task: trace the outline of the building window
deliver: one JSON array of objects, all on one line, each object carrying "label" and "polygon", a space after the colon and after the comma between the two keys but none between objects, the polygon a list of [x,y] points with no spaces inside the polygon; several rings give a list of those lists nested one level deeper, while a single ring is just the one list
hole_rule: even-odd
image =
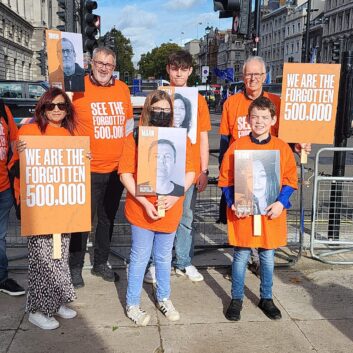
[{"label": "building window", "polygon": [[301,30],[301,24],[302,23],[298,22],[298,30],[299,34]]}]

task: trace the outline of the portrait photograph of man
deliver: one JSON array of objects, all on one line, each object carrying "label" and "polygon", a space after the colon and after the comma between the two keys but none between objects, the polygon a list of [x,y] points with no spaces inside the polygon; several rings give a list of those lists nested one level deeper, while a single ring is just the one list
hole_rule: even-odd
[{"label": "portrait photograph of man", "polygon": [[[65,32],[51,31],[47,31],[48,51],[49,81],[51,85],[60,87],[61,88],[68,92],[77,92],[84,91],[84,78],[85,72],[83,68],[82,36],[81,34]],[[53,42],[55,39],[55,44],[49,42]]]},{"label": "portrait photograph of man", "polygon": [[137,193],[140,195],[165,195],[180,196],[184,194],[185,176],[186,144],[186,129],[180,128],[155,128],[148,127],[143,129],[156,132],[152,139],[151,137],[152,133],[144,133],[141,131],[139,137],[139,154],[137,180]]}]

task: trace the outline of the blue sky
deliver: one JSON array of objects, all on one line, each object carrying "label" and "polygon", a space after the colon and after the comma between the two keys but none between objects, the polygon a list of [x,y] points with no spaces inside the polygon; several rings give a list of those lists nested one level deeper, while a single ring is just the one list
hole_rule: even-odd
[{"label": "blue sky", "polygon": [[114,26],[124,34],[131,41],[135,55],[133,61],[137,64],[141,54],[150,51],[155,47],[163,43],[172,42],[180,45],[192,39],[199,38],[205,34],[205,27],[211,26],[221,29],[231,28],[231,19],[218,19],[218,12],[213,12],[213,0],[142,0],[138,1],[128,0],[98,0],[98,8],[94,11],[101,16],[102,35],[104,34]]}]

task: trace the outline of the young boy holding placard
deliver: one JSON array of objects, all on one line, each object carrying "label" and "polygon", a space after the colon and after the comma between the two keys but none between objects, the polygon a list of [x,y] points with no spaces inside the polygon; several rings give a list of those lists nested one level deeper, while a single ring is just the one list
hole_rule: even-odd
[{"label": "young boy holding placard", "polygon": [[[232,268],[232,299],[226,313],[226,319],[233,321],[239,321],[244,293],[244,282],[246,268],[250,254],[252,248],[258,248],[260,261],[260,297],[259,308],[271,319],[281,319],[281,312],[272,301],[272,284],[274,265],[274,249],[286,245],[287,234],[286,229],[286,209],[291,206],[289,199],[291,195],[297,187],[296,163],[292,151],[287,143],[270,134],[271,127],[275,125],[277,119],[275,105],[267,97],[259,97],[250,104],[247,117],[251,130],[250,135],[242,137],[233,142],[225,154],[220,171],[219,183],[227,203],[227,218],[229,243],[235,247]],[[280,192],[277,201],[266,207],[266,215],[261,215],[261,236],[254,236],[254,217],[245,212],[239,213],[234,204],[234,183],[238,182],[234,179],[234,150],[280,150]]]}]

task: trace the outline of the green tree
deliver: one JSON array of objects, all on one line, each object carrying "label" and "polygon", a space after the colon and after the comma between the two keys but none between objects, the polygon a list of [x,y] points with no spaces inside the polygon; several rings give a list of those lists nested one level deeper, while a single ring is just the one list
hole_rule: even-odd
[{"label": "green tree", "polygon": [[164,79],[168,79],[168,75],[166,71],[166,67],[167,57],[173,52],[177,50],[181,50],[181,47],[174,43],[163,43],[160,47],[156,47],[146,54],[142,54],[139,63],[138,62],[139,68],[139,72],[142,77],[146,79],[150,77],[157,79],[163,78]]},{"label": "green tree", "polygon": [[[103,36],[100,40],[100,45],[104,45],[110,47],[116,54],[117,58],[117,62],[115,70],[120,71],[120,77],[121,81],[126,79],[125,75],[128,77],[128,83],[131,84],[133,78],[135,74],[135,70],[132,62],[132,58],[134,54],[133,51],[130,40],[123,35],[122,32],[114,28],[113,28]],[[126,74],[124,73],[128,73],[128,76]]]}]

